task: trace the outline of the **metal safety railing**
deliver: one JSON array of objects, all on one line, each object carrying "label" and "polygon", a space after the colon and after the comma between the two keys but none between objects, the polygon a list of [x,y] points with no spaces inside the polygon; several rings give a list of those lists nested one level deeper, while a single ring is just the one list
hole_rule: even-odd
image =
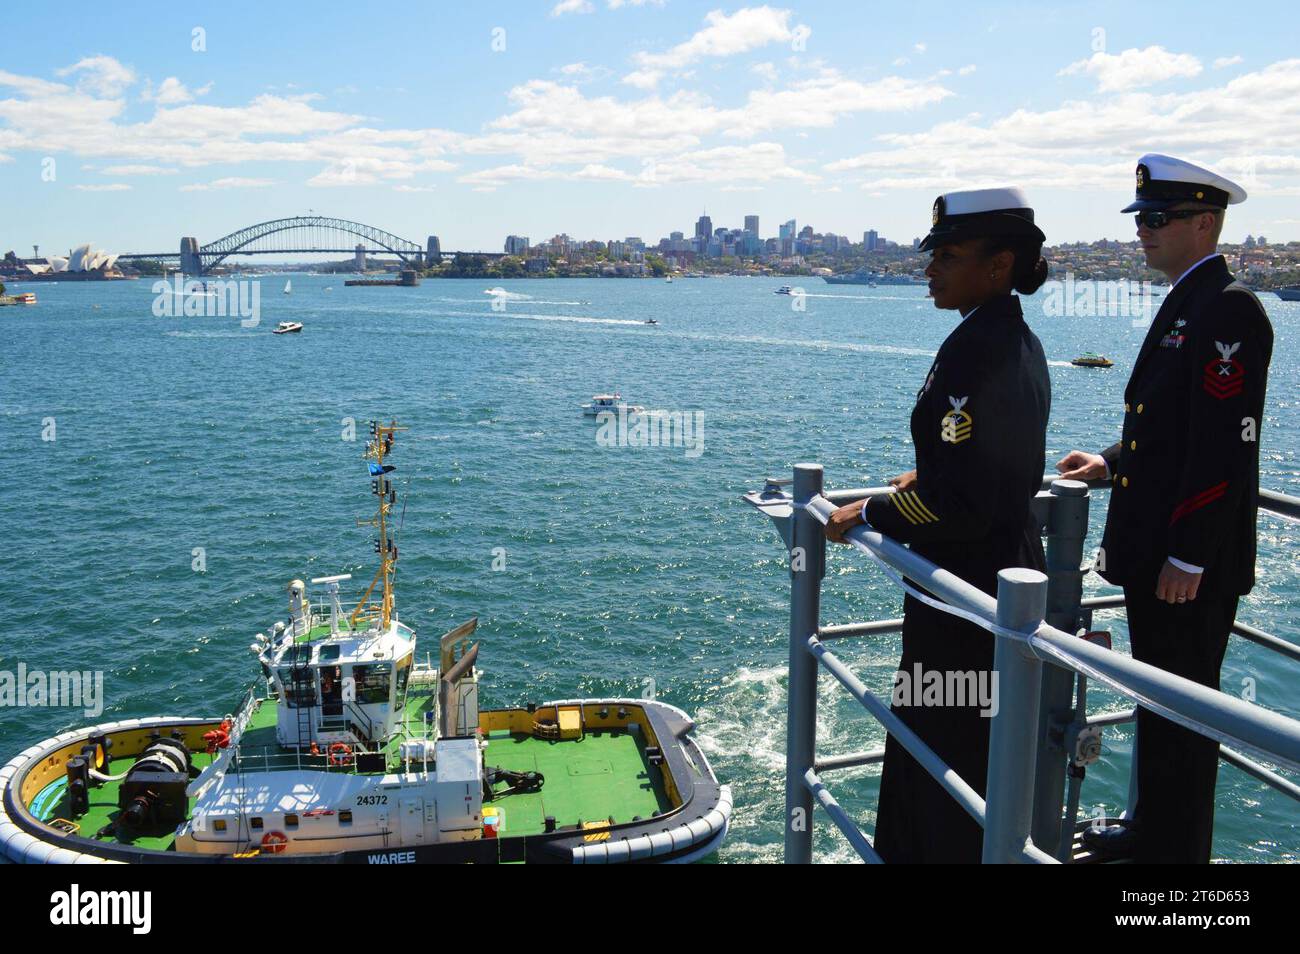
[{"label": "metal safety railing", "polygon": [[[1123,596],[1081,599],[1090,494],[1087,483],[1047,478],[1032,506],[1046,537],[1046,573],[1018,567],[999,571],[996,599],[868,526],[856,527],[845,536],[854,547],[875,559],[895,581],[926,602],[988,630],[996,640],[994,664],[1000,700],[990,719],[990,746],[984,798],[950,767],[827,647],[835,639],[900,631],[902,619],[822,626],[820,620],[821,582],[825,573],[826,545],[823,527],[838,505],[894,490],[888,487],[824,491],[821,465],[798,464],[792,480],[768,480],[763,491],[747,494],[745,500],[772,518],[787,547],[791,578],[786,769],[785,862],[811,863],[815,806],[820,806],[865,862],[882,862],[869,839],[821,780],[824,772],[880,762],[883,749],[817,760],[815,745],[818,672],[825,668],[984,830],[984,863],[1070,861],[1082,772],[1070,771],[1070,792],[1066,793],[1067,771],[1088,761],[1080,751],[1102,725],[1132,720],[1136,709],[1090,716],[1086,712],[1086,680],[1094,680],[1171,720],[1220,742],[1222,758],[1284,793],[1300,798],[1300,787],[1245,753],[1287,770],[1300,772],[1300,722],[1125,656],[1076,635],[1090,628],[1092,611],[1123,606]],[[1242,623],[1233,632],[1293,659],[1300,659],[1300,647]],[[1260,508],[1300,520],[1300,498],[1261,491]],[[1134,775],[1131,769],[1129,806],[1135,804]]]}]

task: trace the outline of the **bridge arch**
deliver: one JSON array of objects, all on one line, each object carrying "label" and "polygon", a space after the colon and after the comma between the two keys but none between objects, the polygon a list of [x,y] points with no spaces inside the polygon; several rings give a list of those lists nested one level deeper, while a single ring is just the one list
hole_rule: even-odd
[{"label": "bridge arch", "polygon": [[215,267],[226,258],[242,251],[254,251],[251,246],[273,236],[287,239],[286,233],[295,233],[310,240],[303,242],[277,242],[275,248],[255,251],[311,252],[315,251],[342,252],[352,251],[324,240],[328,235],[344,233],[360,238],[382,250],[395,254],[409,264],[420,265],[425,251],[421,245],[378,228],[349,220],[315,215],[276,219],[248,226],[205,245],[197,250],[206,268]]}]

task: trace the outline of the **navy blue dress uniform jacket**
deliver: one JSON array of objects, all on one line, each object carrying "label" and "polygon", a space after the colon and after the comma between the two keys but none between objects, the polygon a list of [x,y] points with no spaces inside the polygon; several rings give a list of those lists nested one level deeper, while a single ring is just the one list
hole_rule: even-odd
[{"label": "navy blue dress uniform jacket", "polygon": [[[872,497],[865,506],[869,524],[990,594],[996,593],[996,572],[1009,566],[1044,568],[1040,531],[1031,514],[1031,501],[1040,487],[1045,465],[1045,434],[1050,408],[1050,382],[1042,345],[1023,320],[1019,298],[1009,295],[988,301],[960,323],[940,348],[910,418],[918,481],[912,490]],[[876,826],[876,848],[888,862],[979,862],[983,831],[891,737],[887,741]],[[919,663],[923,672],[983,673],[988,686],[996,637],[972,624],[928,607],[909,596],[905,601],[901,672],[911,677]],[[900,705],[896,698],[892,710],[977,792],[985,792],[990,724],[978,699],[939,706]]]},{"label": "navy blue dress uniform jacket", "polygon": [[1235,281],[1221,256],[1205,261],[1180,280],[1165,298],[1144,340],[1125,391],[1125,411],[1122,440],[1103,452],[1113,483],[1097,570],[1112,584],[1151,587],[1168,556],[1204,569],[1202,589],[1227,595],[1245,594],[1254,586],[1259,440],[1274,333],[1262,307],[1252,291]]}]

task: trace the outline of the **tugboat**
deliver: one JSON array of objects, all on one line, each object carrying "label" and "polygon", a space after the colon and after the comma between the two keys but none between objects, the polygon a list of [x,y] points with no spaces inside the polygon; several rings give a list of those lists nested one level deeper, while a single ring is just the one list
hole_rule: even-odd
[{"label": "tugboat", "polygon": [[302,332],[303,326],[300,322],[285,321],[281,321],[275,329],[273,329],[273,334],[281,335],[285,334]]},{"label": "tugboat", "polygon": [[733,801],[690,734],[695,725],[683,711],[659,701],[624,698],[557,700],[504,709],[480,709],[476,618],[441,636],[433,660],[418,661],[416,632],[399,618],[393,584],[398,552],[389,523],[396,500],[388,459],[401,426],[371,422],[366,457],[376,512],[378,570],[358,603],[349,610],[338,593],[348,574],[315,578],[325,598],[313,603],[301,579],[288,584],[288,614],[250,645],[261,673],[233,713],[223,716],[130,719],[63,733],[27,749],[0,770],[0,853],[20,863],[156,862],[565,863],[690,862],[714,852],[727,834]]},{"label": "tugboat", "polygon": [[1076,366],[1096,368],[1109,368],[1113,366],[1113,362],[1105,356],[1093,353],[1086,353],[1071,360],[1071,364]]}]

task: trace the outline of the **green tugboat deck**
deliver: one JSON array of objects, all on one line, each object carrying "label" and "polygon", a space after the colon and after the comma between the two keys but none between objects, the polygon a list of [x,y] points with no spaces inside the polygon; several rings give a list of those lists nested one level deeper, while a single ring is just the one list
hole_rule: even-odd
[{"label": "green tugboat deck", "polygon": [[[577,739],[555,740],[499,728],[485,732],[484,765],[515,772],[539,772],[546,778],[541,790],[505,793],[503,784],[495,785],[496,797],[484,805],[498,812],[500,837],[530,836],[546,832],[548,816],[559,827],[646,819],[674,808],[660,768],[650,765],[643,733],[619,728],[593,728]],[[327,754],[311,755],[276,743],[276,724],[280,702],[271,698],[260,701],[239,741],[238,754],[244,773],[301,770],[376,776],[403,771],[400,749],[403,740],[425,737],[427,716],[437,708],[432,688],[412,687],[404,713],[403,730],[384,745],[385,772],[362,773],[354,765],[331,765]],[[90,811],[77,819],[82,837],[155,850],[172,850],[175,831],[120,831],[115,825],[121,780],[97,784],[90,791]],[[71,818],[66,778],[59,777],[38,793],[29,806],[34,816],[47,823],[60,818]],[[123,776],[136,758],[114,758],[112,775]],[[193,758],[196,769],[205,769],[214,757],[198,751]]]}]

